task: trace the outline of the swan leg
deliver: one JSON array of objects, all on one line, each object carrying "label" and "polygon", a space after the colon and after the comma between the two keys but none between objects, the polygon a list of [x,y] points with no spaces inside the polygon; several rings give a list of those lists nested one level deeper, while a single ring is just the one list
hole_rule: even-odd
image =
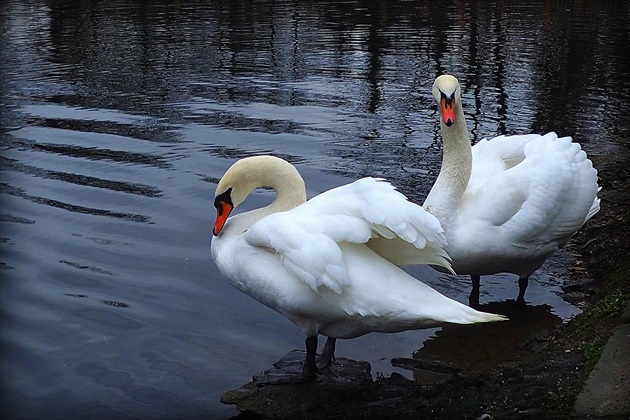
[{"label": "swan leg", "polygon": [[520,277],[518,282],[519,284],[519,292],[518,296],[516,300],[516,303],[523,304],[525,303],[524,297],[526,289],[527,289],[529,276],[525,276],[527,277]]},{"label": "swan leg", "polygon": [[336,342],[336,338],[328,337],[326,342],[322,350],[322,353],[319,361],[317,364],[317,369],[323,369],[328,367],[334,359],[335,346]]},{"label": "swan leg", "polygon": [[472,288],[471,292],[469,296],[469,306],[473,307],[479,307],[480,282],[480,276],[478,275],[470,275],[472,283]]},{"label": "swan leg", "polygon": [[313,336],[307,337],[305,342],[306,348],[306,357],[304,361],[303,374],[303,379],[306,381],[311,381],[315,379],[317,374],[319,371],[317,367],[316,360],[317,344],[318,340],[317,335]]}]

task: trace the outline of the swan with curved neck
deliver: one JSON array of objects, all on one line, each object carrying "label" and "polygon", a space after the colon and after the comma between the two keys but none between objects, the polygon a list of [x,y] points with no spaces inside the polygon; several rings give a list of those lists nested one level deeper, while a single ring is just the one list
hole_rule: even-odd
[{"label": "swan with curved neck", "polygon": [[529,277],[552,254],[561,248],[582,225],[599,211],[597,172],[578,144],[569,137],[558,138],[556,134],[501,136],[489,140],[483,139],[472,148],[461,102],[461,89],[457,79],[449,75],[441,75],[433,83],[433,95],[438,104],[444,149],[441,171],[423,205],[424,209],[438,218],[445,231],[448,244],[445,248],[451,257],[453,268],[457,274],[471,275],[473,286],[469,301],[472,306],[478,305],[480,276],[505,272],[517,274],[519,278],[519,292],[516,302],[523,303]]},{"label": "swan with curved neck", "polygon": [[[270,156],[256,156],[237,161],[224,175],[217,186],[215,197],[217,216],[213,231],[212,256],[221,273],[237,288],[267,306],[285,315],[305,333],[307,353],[303,371],[299,378],[286,377],[272,378],[274,382],[314,380],[318,368],[325,368],[333,360],[336,338],[352,338],[371,332],[394,332],[431,327],[449,323],[467,324],[503,320],[501,316],[479,312],[444,296],[406,273],[388,259],[390,254],[383,250],[385,241],[397,250],[402,242],[415,249],[414,263],[436,264],[450,270],[446,254],[443,250],[444,236],[438,221],[382,180],[367,178],[323,193],[307,201],[304,182],[295,168],[284,160]],[[266,207],[232,216],[232,212],[256,187],[271,186],[276,192],[276,200]],[[328,336],[320,361],[316,362],[317,334]]]}]

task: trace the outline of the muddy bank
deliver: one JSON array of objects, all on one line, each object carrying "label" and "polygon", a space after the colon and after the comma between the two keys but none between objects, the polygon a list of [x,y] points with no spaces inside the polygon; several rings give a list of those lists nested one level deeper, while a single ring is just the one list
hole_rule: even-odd
[{"label": "muddy bank", "polygon": [[301,418],[320,419],[343,418],[462,418],[466,419],[497,418],[569,418],[576,398],[614,328],[618,325],[625,304],[630,298],[630,171],[628,152],[593,159],[599,172],[602,200],[600,213],[584,227],[567,248],[577,256],[580,264],[568,268],[570,275],[564,288],[567,297],[585,302],[584,312],[567,323],[531,336],[522,346],[529,357],[511,365],[471,373],[443,364],[423,364],[418,360],[398,359],[393,361],[417,370],[417,375],[434,375],[432,383],[422,385],[398,375],[372,380],[367,363],[340,359],[331,371],[321,376],[316,383],[310,384],[259,387],[254,382],[225,394],[221,401],[237,405],[241,413],[237,418]]}]

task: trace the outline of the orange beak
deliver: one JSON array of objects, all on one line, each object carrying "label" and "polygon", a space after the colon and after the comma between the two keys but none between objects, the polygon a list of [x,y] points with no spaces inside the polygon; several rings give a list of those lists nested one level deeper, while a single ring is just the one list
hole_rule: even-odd
[{"label": "orange beak", "polygon": [[454,124],[455,120],[454,104],[455,100],[453,97],[448,98],[443,94],[440,103],[441,101],[441,108],[442,122],[448,127]]},{"label": "orange beak", "polygon": [[215,204],[217,208],[217,214],[216,219],[213,230],[213,235],[218,236],[222,230],[230,214],[233,209],[232,205],[223,201],[219,201]]}]

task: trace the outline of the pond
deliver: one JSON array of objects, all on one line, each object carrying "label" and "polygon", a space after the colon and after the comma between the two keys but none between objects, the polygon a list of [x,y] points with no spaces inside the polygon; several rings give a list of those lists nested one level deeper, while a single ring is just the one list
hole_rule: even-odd
[{"label": "pond", "polygon": [[[219,402],[221,393],[241,385],[292,349],[303,347],[304,335],[288,320],[232,288],[219,273],[210,256],[214,187],[226,169],[240,157],[271,153],[293,162],[305,179],[308,197],[365,176],[385,177],[416,203],[422,203],[440,170],[441,150],[437,110],[430,92],[433,79],[441,73],[456,74],[463,86],[463,101],[473,141],[499,134],[555,132],[573,136],[593,159],[628,147],[630,128],[628,36],[628,4],[617,1],[470,2],[324,1],[98,1],[2,1],[1,99],[1,334],[2,412],[14,418],[228,418],[237,412]],[[460,330],[434,329],[393,334],[372,334],[338,343],[336,355],[371,362],[374,375],[403,370],[391,366],[390,358],[418,356],[449,359],[472,368],[506,362],[522,356],[516,343],[531,332],[564,322],[580,311],[577,305],[562,299],[563,270],[555,269],[574,257],[564,250],[531,277],[525,311],[504,327],[480,326],[473,335]],[[427,267],[411,267],[410,273],[453,299],[467,303],[470,279],[440,274]],[[515,275],[482,277],[481,304],[502,306],[516,297],[518,289]],[[273,192],[258,189],[238,210],[246,211],[273,200]]]}]

